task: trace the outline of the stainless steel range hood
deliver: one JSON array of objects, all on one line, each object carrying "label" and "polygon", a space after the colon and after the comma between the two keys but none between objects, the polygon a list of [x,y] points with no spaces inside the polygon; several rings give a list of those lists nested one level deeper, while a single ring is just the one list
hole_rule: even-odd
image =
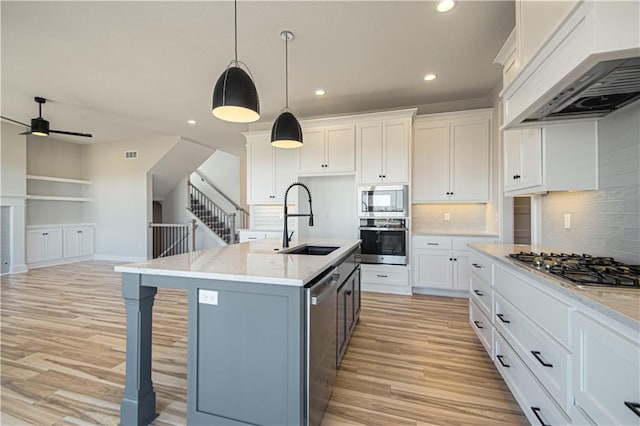
[{"label": "stainless steel range hood", "polygon": [[563,89],[548,102],[523,121],[527,122],[550,121],[582,118],[599,118],[634,102],[640,98],[640,57],[614,60],[600,62],[575,81]]}]

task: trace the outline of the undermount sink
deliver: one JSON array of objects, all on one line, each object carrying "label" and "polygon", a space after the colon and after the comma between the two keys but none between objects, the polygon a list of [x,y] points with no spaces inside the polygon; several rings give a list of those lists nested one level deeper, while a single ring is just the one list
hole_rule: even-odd
[{"label": "undermount sink", "polygon": [[340,247],[330,246],[319,246],[307,245],[303,245],[281,251],[280,253],[285,254],[291,254],[314,255],[321,256],[330,254],[332,252],[338,249]]}]

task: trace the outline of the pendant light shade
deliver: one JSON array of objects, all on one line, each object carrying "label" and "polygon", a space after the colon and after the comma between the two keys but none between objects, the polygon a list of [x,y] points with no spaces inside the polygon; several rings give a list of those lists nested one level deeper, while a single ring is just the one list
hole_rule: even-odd
[{"label": "pendant light shade", "polygon": [[260,108],[257,90],[249,73],[245,72],[239,65],[243,65],[248,69],[247,65],[238,61],[237,46],[237,1],[234,0],[234,38],[235,58],[229,64],[218,80],[214,88],[212,99],[212,114],[219,119],[226,121],[242,123],[254,122],[260,118]]},{"label": "pendant light shade", "polygon": [[284,111],[278,116],[273,125],[271,135],[271,145],[280,148],[297,148],[303,146],[303,136],[301,127],[295,116],[290,111]]},{"label": "pendant light shade", "polygon": [[249,74],[232,62],[225,70],[219,78],[216,84],[213,92],[212,107],[212,114],[219,119],[226,121],[242,123],[254,122],[259,119],[260,115],[259,101],[257,90]]},{"label": "pendant light shade", "polygon": [[278,148],[297,148],[303,146],[303,134],[300,124],[297,119],[288,107],[288,41],[293,40],[293,33],[289,31],[282,31],[280,35],[285,42],[285,107],[273,124],[271,135],[271,145]]}]

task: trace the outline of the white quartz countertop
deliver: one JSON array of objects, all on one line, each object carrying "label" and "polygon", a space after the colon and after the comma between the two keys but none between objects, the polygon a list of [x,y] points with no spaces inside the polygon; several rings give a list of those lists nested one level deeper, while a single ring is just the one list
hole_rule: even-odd
[{"label": "white quartz countertop", "polygon": [[116,272],[191,278],[198,278],[294,286],[304,286],[325,270],[340,261],[343,257],[360,244],[360,240],[316,239],[292,239],[289,249],[302,245],[335,246],[340,248],[327,255],[314,255],[280,254],[282,243],[281,238],[268,238],[219,248],[207,249],[169,257],[150,260],[145,262],[121,265],[114,268]]},{"label": "white quartz countertop", "polygon": [[503,265],[514,267],[520,272],[534,276],[540,282],[573,299],[577,300],[594,309],[637,330],[640,326],[640,289],[611,287],[582,287],[557,278],[550,274],[530,267],[507,256],[511,253],[526,252],[560,252],[560,250],[538,246],[506,244],[494,244],[474,243],[470,247],[493,258]]}]

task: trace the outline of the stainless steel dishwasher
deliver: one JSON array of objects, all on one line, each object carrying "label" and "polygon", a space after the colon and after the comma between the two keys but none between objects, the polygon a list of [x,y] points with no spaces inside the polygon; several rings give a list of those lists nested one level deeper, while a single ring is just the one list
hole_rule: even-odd
[{"label": "stainless steel dishwasher", "polygon": [[333,268],[322,277],[317,283],[306,289],[305,295],[308,315],[306,321],[306,360],[307,364],[306,375],[306,409],[307,425],[316,426],[320,424],[333,389],[337,372],[336,363],[336,326],[337,304],[337,288],[339,284],[340,275],[337,268]]}]

